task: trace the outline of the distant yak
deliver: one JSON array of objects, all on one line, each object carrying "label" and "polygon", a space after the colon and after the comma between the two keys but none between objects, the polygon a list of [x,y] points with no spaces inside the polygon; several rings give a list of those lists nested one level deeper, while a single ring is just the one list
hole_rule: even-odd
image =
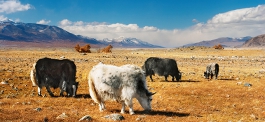
[{"label": "distant yak", "polygon": [[216,80],[217,79],[219,71],[219,65],[216,63],[211,63],[206,66],[206,71],[204,73],[205,78],[207,79],[211,78],[212,79],[214,75]]}]

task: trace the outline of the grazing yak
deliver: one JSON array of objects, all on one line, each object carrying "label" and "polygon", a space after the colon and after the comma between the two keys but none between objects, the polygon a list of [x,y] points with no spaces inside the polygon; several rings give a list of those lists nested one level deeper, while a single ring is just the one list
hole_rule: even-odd
[{"label": "grazing yak", "polygon": [[140,67],[133,65],[128,64],[119,67],[112,65],[107,65],[100,62],[100,63],[93,67],[89,73],[88,78],[89,90],[91,98],[97,103],[99,104],[99,108],[102,112],[105,108],[104,101],[107,100],[116,100],[116,101],[121,103],[122,104],[121,113],[125,113],[125,106],[126,104],[129,108],[129,112],[131,115],[134,114],[132,101],[134,97],[135,98],[139,101],[140,105],[146,110],[144,111],[151,111],[151,104],[152,96],[154,93],[149,92],[146,84],[145,77],[144,73]]},{"label": "grazing yak", "polygon": [[164,76],[166,81],[167,81],[167,77],[170,75],[172,76],[172,80],[173,82],[175,77],[178,82],[181,78],[181,74],[178,69],[176,61],[174,59],[166,58],[150,57],[145,61],[143,67],[142,65],[142,69],[146,72],[145,73],[146,76],[150,76],[151,81],[153,81],[152,76],[153,75],[158,74],[160,76]]},{"label": "grazing yak", "polygon": [[[48,58],[42,58],[37,61],[35,67],[35,72],[36,82],[35,82],[38,87],[38,95],[41,96],[41,89],[44,85],[46,88],[46,89],[50,96],[54,96],[55,95],[51,92],[50,87],[56,88],[60,87],[60,96],[63,96],[63,93],[66,92],[68,96],[72,96],[74,97],[76,96],[76,92],[78,88],[78,82],[76,82],[76,66],[74,62],[70,60],[66,59],[61,60]],[[34,69],[31,74],[32,77],[34,77]],[[30,78],[33,79],[35,78]]]},{"label": "grazing yak", "polygon": [[219,71],[219,65],[216,63],[211,63],[206,66],[206,71],[204,73],[204,77],[207,79],[209,79],[210,76],[212,80],[213,76],[215,76],[215,79],[217,79]]}]

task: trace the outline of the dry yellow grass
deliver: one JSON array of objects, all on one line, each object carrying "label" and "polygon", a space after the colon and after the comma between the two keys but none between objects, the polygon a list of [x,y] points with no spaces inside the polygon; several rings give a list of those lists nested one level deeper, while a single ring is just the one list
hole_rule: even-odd
[{"label": "dry yellow grass", "polygon": [[[100,61],[105,63],[114,65],[135,64],[141,67],[147,58],[152,56],[172,58],[176,59],[179,68],[183,74],[181,82],[172,82],[170,77],[168,82],[164,82],[164,77],[158,76],[154,76],[154,82],[150,82],[150,78],[147,76],[148,85],[151,92],[158,92],[153,96],[152,107],[153,111],[149,114],[144,114],[138,102],[134,100],[135,115],[128,115],[128,108],[126,108],[125,121],[149,121],[153,122],[168,121],[179,121],[188,122],[201,121],[205,122],[212,121],[222,122],[227,121],[265,121],[265,78],[263,73],[265,57],[265,50],[261,49],[232,49],[216,50],[211,48],[197,47],[191,47],[189,48],[165,49],[117,49],[113,48],[113,53],[96,53],[96,50],[91,49],[92,53],[85,55],[77,53],[74,49],[66,48],[32,48],[28,49],[24,48],[0,48],[0,82],[7,80],[8,84],[0,84],[0,121],[21,121],[25,122],[32,121],[77,121],[82,117],[86,115],[90,115],[94,121],[109,121],[102,117],[112,113],[119,113],[122,106],[118,103],[110,101],[106,102],[106,111],[100,113],[98,107],[89,96],[87,80],[87,75],[91,68]],[[47,97],[39,97],[37,94],[37,87],[32,87],[29,75],[32,64],[40,58],[47,57],[59,59],[63,56],[66,58],[74,61],[77,66],[77,80],[80,85],[77,94],[78,98],[57,97],[51,98],[43,87],[42,91]],[[203,73],[207,64],[211,62],[216,62],[220,64],[219,80],[208,80],[203,78]],[[64,112],[68,116],[64,120],[55,118]],[[59,89],[52,89],[55,95],[59,97]],[[251,83],[251,87],[244,86],[244,83]],[[42,109],[39,111],[35,110],[38,108]]]}]

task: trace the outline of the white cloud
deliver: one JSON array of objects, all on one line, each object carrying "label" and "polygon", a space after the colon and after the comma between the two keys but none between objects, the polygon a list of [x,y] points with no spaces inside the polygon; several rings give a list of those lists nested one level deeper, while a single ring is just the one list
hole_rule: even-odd
[{"label": "white cloud", "polygon": [[75,34],[86,36],[98,39],[109,38],[116,38],[121,36],[128,37],[134,37],[150,43],[167,47],[175,47],[185,45],[183,44],[193,43],[205,40],[209,40],[218,38],[223,37],[235,37],[252,36],[256,36],[261,34],[265,34],[265,30],[264,26],[265,22],[265,5],[260,5],[256,7],[240,9],[229,11],[225,13],[220,13],[216,15],[210,19],[205,23],[199,22],[195,19],[191,20],[198,23],[188,28],[184,29],[179,29],[167,30],[159,29],[155,27],[151,26],[140,27],[136,24],[128,24],[128,25],[120,23],[109,24],[105,23],[100,23],[96,22],[90,23],[80,21],[76,22],[72,22],[66,19],[59,22],[59,26],[66,30]]},{"label": "white cloud", "polygon": [[8,18],[2,15],[0,15],[0,21],[4,21],[8,20]]},{"label": "white cloud", "polygon": [[193,24],[194,23],[198,23],[199,21],[196,19],[192,19]]},{"label": "white cloud", "polygon": [[67,19],[65,19],[59,22],[60,27],[61,26],[68,26],[72,24],[72,22]]},{"label": "white cloud", "polygon": [[51,22],[50,20],[45,20],[43,19],[35,23],[40,24],[47,24]]},{"label": "white cloud", "polygon": [[18,18],[13,21],[15,22],[20,22],[20,18],[19,20]]},{"label": "white cloud", "polygon": [[265,5],[258,5],[260,6],[249,8],[247,8],[235,10],[224,13],[218,14],[215,16],[210,20],[206,23],[213,24],[221,24],[238,23],[255,24],[256,22],[265,21]]},{"label": "white cloud", "polygon": [[2,15],[0,15],[0,21],[7,21],[20,22],[20,19],[16,18],[18,19],[12,20],[14,19],[9,19],[6,17]]},{"label": "white cloud", "polygon": [[0,3],[0,13],[12,13],[20,11],[25,11],[33,7],[29,4],[22,5],[19,0],[1,0]]}]

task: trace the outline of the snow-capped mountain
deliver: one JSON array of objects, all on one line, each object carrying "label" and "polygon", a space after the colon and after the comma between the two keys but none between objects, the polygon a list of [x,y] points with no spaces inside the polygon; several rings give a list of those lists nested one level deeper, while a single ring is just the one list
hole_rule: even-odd
[{"label": "snow-capped mountain", "polygon": [[131,38],[121,37],[117,37],[119,38],[110,39],[106,38],[100,41],[105,44],[112,44],[113,46],[122,47],[134,47],[149,48],[163,48],[163,47],[155,45],[149,43],[136,38]]},{"label": "snow-capped mountain", "polygon": [[45,44],[46,43],[50,43],[55,42],[62,43],[67,44],[65,43],[71,42],[71,44],[76,43],[87,43],[97,45],[106,45],[110,44],[114,46],[115,47],[125,47],[146,48],[157,48],[162,46],[159,46],[153,45],[135,38],[129,38],[121,37],[113,39],[109,39],[99,40],[92,38],[73,34],[59,27],[55,26],[46,25],[31,23],[14,22],[10,20],[5,20],[7,21],[0,21],[0,41],[8,41],[9,43],[26,42],[36,42]]}]

